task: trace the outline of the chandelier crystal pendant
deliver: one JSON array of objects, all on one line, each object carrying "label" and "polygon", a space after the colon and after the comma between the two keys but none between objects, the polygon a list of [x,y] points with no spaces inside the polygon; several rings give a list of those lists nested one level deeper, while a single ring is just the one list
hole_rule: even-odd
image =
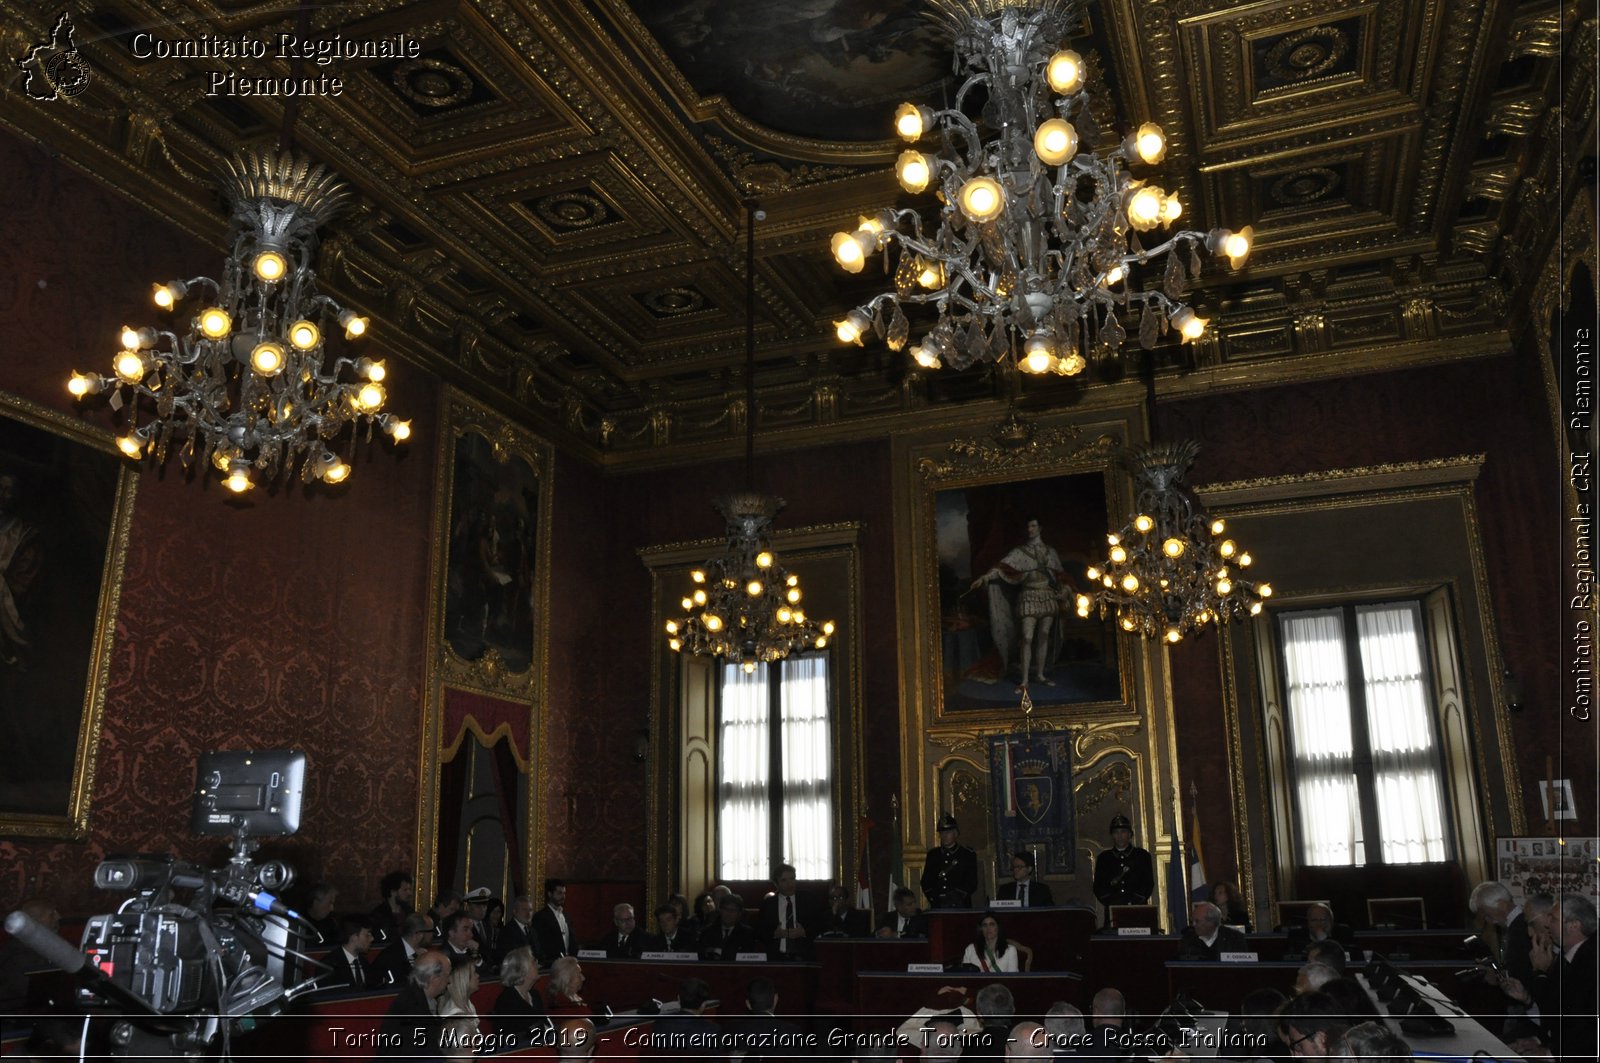
[{"label": "chandelier crystal pendant", "polygon": [[[1084,0],[928,0],[954,35],[956,73],[964,78],[951,107],[938,110],[906,102],[895,114],[896,132],[912,146],[900,154],[895,169],[902,188],[915,195],[932,189],[940,200],[936,219],[912,209],[884,209],[831,239],[835,260],[848,272],[857,273],[878,253],[895,286],[834,323],[840,341],[859,344],[870,330],[898,351],[911,341],[906,304],[932,304],[938,320],[909,352],[920,367],[958,369],[1012,357],[1026,373],[1076,376],[1092,358],[1115,358],[1131,327],[1146,350],[1173,328],[1185,343],[1200,339],[1208,323],[1181,300],[1201,267],[1199,249],[1225,256],[1235,270],[1245,262],[1254,236],[1250,228],[1165,233],[1184,213],[1179,198],[1129,170],[1162,162],[1167,142],[1159,126],[1147,121],[1109,150],[1098,152],[1083,57],[1057,45],[1080,19]],[[1161,260],[1159,282],[1154,272],[1143,267]]]},{"label": "chandelier crystal pendant", "polygon": [[1113,611],[1122,630],[1174,644],[1214,623],[1220,625],[1248,615],[1257,615],[1273,592],[1270,584],[1246,578],[1253,559],[1227,533],[1225,521],[1209,517],[1185,478],[1200,448],[1192,440],[1173,444],[1152,444],[1130,453],[1127,460],[1136,487],[1136,514],[1122,530],[1108,535],[1108,556],[1103,565],[1087,569],[1088,580],[1099,585],[1094,595],[1077,594],[1076,613],[1085,619],[1096,606],[1102,619]]},{"label": "chandelier crystal pendant", "polygon": [[[685,616],[665,622],[668,644],[672,651],[717,657],[739,665],[749,674],[760,664],[776,662],[796,652],[825,649],[836,627],[832,621],[819,622],[805,615],[799,577],[786,571],[776,558],[769,541],[772,519],[787,503],[781,498],[760,493],[752,489],[717,498],[714,504],[728,524],[723,553],[690,572],[692,587],[681,603]],[[745,483],[754,485],[755,257],[754,224],[762,216],[754,200],[746,200],[746,214],[745,428]]]},{"label": "chandelier crystal pendant", "polygon": [[103,394],[128,423],[117,444],[128,457],[164,461],[171,441],[179,438],[184,467],[208,460],[235,494],[299,469],[302,482],[340,483],[349,477],[352,466],[335,452],[334,443],[350,425],[352,449],[363,428],[369,441],[375,424],[397,444],[410,437],[411,423],[382,410],[386,398],[383,361],[334,353],[325,342],[333,329],[352,342],[366,334],[370,322],[318,290],[314,266],[318,228],[347,204],[350,190],[324,168],[286,153],[244,154],[229,161],[224,172],[230,211],[229,250],[219,281],[205,276],[154,285],[153,299],[158,308],[174,313],[182,301],[192,308],[176,330],[125,326],[111,376],[74,373],[67,386],[76,398]]}]

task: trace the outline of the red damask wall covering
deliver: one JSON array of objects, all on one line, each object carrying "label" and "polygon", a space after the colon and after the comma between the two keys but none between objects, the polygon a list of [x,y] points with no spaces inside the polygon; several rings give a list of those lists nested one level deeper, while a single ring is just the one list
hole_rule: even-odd
[{"label": "red damask wall covering", "polygon": [[[392,407],[413,417],[417,435],[401,454],[364,448],[349,484],[340,492],[289,490],[234,504],[215,483],[186,482],[178,463],[140,474],[91,807],[91,833],[83,843],[0,838],[0,911],[35,892],[52,896],[69,914],[102,911],[117,899],[92,889],[92,868],[109,851],[173,851],[188,859],[215,860],[218,848],[188,835],[188,800],[197,754],[212,747],[296,747],[308,751],[311,765],[301,834],[276,846],[308,876],[327,878],[340,888],[342,905],[365,907],[376,901],[376,881],[388,868],[412,866],[437,395],[434,381],[399,365],[391,378]],[[118,325],[156,315],[147,297],[151,280],[215,271],[221,255],[22,141],[0,135],[0,191],[7,205],[0,248],[0,319],[10,340],[0,352],[0,389],[64,411],[73,409],[62,383],[69,369],[107,364]],[[85,415],[93,424],[109,424],[102,409]]]}]

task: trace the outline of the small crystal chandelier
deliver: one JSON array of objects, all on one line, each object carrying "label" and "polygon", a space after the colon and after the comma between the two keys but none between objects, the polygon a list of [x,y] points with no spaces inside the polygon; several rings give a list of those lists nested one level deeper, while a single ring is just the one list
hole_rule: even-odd
[{"label": "small crystal chandelier", "polygon": [[1136,490],[1136,514],[1120,531],[1107,536],[1109,551],[1104,565],[1087,569],[1088,579],[1100,585],[1094,595],[1077,595],[1076,614],[1085,619],[1096,604],[1101,618],[1114,611],[1121,629],[1174,643],[1214,622],[1220,626],[1246,615],[1257,615],[1272,592],[1271,584],[1253,582],[1245,576],[1253,558],[1226,534],[1225,521],[1211,518],[1184,479],[1198,453],[1198,444],[1189,441],[1173,444],[1151,444],[1127,455]]},{"label": "small crystal chandelier", "polygon": [[[885,209],[833,237],[832,249],[839,266],[855,274],[879,251],[895,286],[834,323],[840,341],[859,344],[873,330],[895,351],[911,340],[905,304],[934,304],[938,321],[909,352],[920,366],[958,369],[1011,356],[1026,373],[1076,376],[1092,357],[1115,358],[1128,334],[1122,321],[1138,311],[1138,342],[1148,350],[1171,328],[1187,343],[1201,338],[1208,323],[1181,301],[1200,268],[1199,248],[1225,256],[1236,270],[1250,253],[1252,229],[1162,233],[1183,214],[1179,198],[1129,172],[1129,166],[1161,163],[1167,143],[1159,126],[1146,121],[1108,152],[1094,153],[1095,129],[1082,56],[1057,45],[1080,19],[1083,0],[928,0],[954,34],[956,72],[964,77],[952,107],[939,110],[906,102],[895,113],[896,132],[913,146],[936,134],[936,145],[902,151],[895,166],[900,185],[914,195],[933,188],[941,202],[935,230],[916,209]],[[1159,286],[1140,267],[1164,257]]]},{"label": "small crystal chandelier", "polygon": [[324,168],[284,152],[244,154],[228,162],[224,173],[231,216],[228,238],[231,247],[219,281],[205,276],[154,285],[153,300],[160,309],[172,312],[185,298],[194,298],[192,314],[178,331],[124,326],[112,376],[74,373],[67,387],[76,398],[108,392],[108,405],[125,415],[128,430],[116,441],[126,456],[164,461],[170,440],[180,438],[184,467],[208,459],[237,494],[299,468],[301,481],[343,482],[352,468],[332,447],[349,424],[352,448],[363,426],[370,441],[374,422],[396,443],[410,437],[410,423],[380,410],[385,400],[383,361],[335,355],[324,347],[327,330],[340,328],[348,341],[364,336],[370,322],[318,291],[314,266],[318,228],[347,204],[349,189]]},{"label": "small crystal chandelier", "polygon": [[[769,540],[772,519],[786,504],[783,499],[749,490],[718,498],[713,502],[728,524],[724,551],[690,573],[694,587],[680,602],[686,616],[665,622],[670,649],[711,656],[740,664],[746,673],[754,672],[758,664],[775,662],[797,652],[825,648],[836,627],[832,621],[818,622],[806,616],[798,575],[787,572],[776,559]],[[755,257],[754,224],[761,216],[754,200],[747,200],[746,383],[746,484],[754,484]]]}]

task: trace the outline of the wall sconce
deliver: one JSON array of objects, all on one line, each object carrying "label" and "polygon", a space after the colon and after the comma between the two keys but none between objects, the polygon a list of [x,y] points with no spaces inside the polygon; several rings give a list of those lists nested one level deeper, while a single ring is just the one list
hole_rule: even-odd
[{"label": "wall sconce", "polygon": [[1504,667],[1502,674],[1503,689],[1506,709],[1508,713],[1519,713],[1523,708],[1524,689],[1520,678],[1508,667]]}]

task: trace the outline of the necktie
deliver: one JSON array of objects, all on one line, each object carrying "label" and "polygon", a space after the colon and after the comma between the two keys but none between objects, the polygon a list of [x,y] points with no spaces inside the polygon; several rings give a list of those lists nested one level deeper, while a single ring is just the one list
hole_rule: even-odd
[{"label": "necktie", "polygon": [[1019,901],[1022,907],[1028,907],[1028,884],[1025,882],[1021,884]]},{"label": "necktie", "polygon": [[[790,898],[782,895],[780,899],[783,911],[783,925],[786,930],[793,928],[794,922]],[[785,937],[780,940],[780,953],[787,954],[789,947],[789,939]]]},{"label": "necktie", "polygon": [[353,974],[353,986],[360,988],[365,987],[365,978],[360,959],[359,957],[352,957],[351,962],[351,966]]},{"label": "necktie", "polygon": [[619,935],[618,946],[620,951],[625,951],[627,942],[627,934]]}]

